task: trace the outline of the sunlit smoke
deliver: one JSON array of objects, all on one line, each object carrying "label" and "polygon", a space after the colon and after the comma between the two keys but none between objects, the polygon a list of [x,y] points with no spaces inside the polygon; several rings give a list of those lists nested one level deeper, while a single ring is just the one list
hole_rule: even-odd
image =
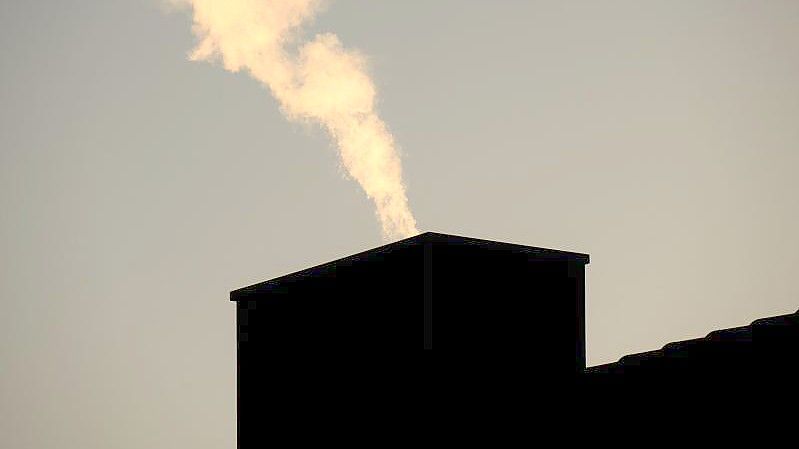
[{"label": "sunlit smoke", "polygon": [[317,122],[328,132],[338,148],[341,162],[347,173],[358,182],[375,205],[385,239],[390,240],[418,234],[415,221],[409,207],[402,179],[401,161],[392,136],[375,110],[376,89],[366,70],[365,58],[356,51],[345,49],[335,34],[321,34],[307,42],[298,42],[300,28],[320,10],[319,0],[171,0],[189,6],[193,12],[193,30],[199,42],[189,56],[194,61],[219,61],[231,72],[245,71],[268,88],[281,105],[281,110],[289,120]]}]

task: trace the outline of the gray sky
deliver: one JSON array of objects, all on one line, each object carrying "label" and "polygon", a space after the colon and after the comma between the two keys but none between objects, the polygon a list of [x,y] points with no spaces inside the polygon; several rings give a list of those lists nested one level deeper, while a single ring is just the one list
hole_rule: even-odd
[{"label": "gray sky", "polygon": [[[229,290],[382,244],[372,205],[355,182],[345,179],[329,139],[315,127],[287,123],[269,93],[249,77],[185,59],[194,42],[187,12],[165,12],[157,0],[63,0],[0,2],[0,386],[0,446],[18,448],[221,448],[235,445],[235,351],[234,306],[226,300]],[[799,134],[799,2],[677,1],[548,2],[430,1],[379,2],[335,0],[308,32],[335,31],[346,46],[365,52],[380,93],[380,111],[402,149],[407,193],[420,229],[589,253],[587,334],[589,364],[608,362],[627,354],[799,308],[799,288],[792,280],[799,263],[799,205],[796,200]]]}]

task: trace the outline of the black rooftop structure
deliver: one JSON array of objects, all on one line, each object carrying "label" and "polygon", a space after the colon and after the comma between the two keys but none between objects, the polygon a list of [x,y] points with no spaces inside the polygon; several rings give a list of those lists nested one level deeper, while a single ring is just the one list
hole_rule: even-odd
[{"label": "black rooftop structure", "polygon": [[309,386],[321,394],[320,383],[330,387],[324,391],[347,391],[349,395],[368,395],[389,389],[414,394],[427,390],[461,396],[476,384],[493,385],[492,392],[514,387],[521,381],[539,380],[571,382],[585,369],[584,314],[584,274],[589,255],[429,232],[231,292],[230,298],[237,303],[239,448],[257,447],[263,444],[262,430],[278,410],[277,403],[293,404],[295,391],[307,392]]},{"label": "black rooftop structure", "polygon": [[[799,374],[799,312],[756,320],[751,325],[714,331],[702,338],[671,343],[658,350],[625,356],[615,363],[585,368],[585,267],[589,262],[588,255],[430,232],[230,292],[237,309],[238,385],[238,448],[261,447],[275,429],[285,426],[308,430],[298,419],[312,407],[328,404],[331,423],[352,420],[345,406],[372,403],[373,420],[381,421],[387,408],[395,416],[419,417],[429,424],[445,409],[448,417],[466,418],[476,409],[491,414],[501,410],[515,411],[517,406],[535,405],[541,410],[569,410],[564,416],[574,420],[588,404],[627,404],[620,393],[633,385],[636,400],[650,398],[654,392],[670,390],[732,393],[768,389],[779,392],[771,397],[784,399]],[[595,392],[611,392],[607,402],[585,400]],[[416,404],[409,414],[398,404]],[[423,334],[423,346],[418,346],[419,333]],[[429,407],[443,402],[447,408]],[[507,401],[517,404],[505,409]]]},{"label": "black rooftop structure", "polygon": [[[418,349],[418,334],[423,330],[424,349],[433,349],[433,315],[436,323],[435,349],[500,351],[522,348],[551,332],[549,323],[557,320],[558,331],[570,341],[568,359],[572,372],[584,369],[584,267],[589,261],[589,255],[427,232],[420,235],[231,292],[231,299],[239,304],[239,342],[270,351],[312,351],[331,348],[358,352]],[[418,321],[418,304],[423,302],[423,324]]]},{"label": "black rooftop structure", "polygon": [[662,349],[624,356],[617,362],[587,368],[585,379],[587,384],[593,386],[621,385],[678,386],[682,388],[734,386],[736,390],[759,386],[789,386],[793,389],[799,366],[799,312],[759,319],[746,326],[713,331],[703,338],[668,343]]}]

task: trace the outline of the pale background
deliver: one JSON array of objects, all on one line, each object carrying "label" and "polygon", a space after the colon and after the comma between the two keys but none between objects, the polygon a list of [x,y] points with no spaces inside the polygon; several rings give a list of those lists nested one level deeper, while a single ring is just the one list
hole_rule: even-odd
[{"label": "pale background", "polygon": [[[188,13],[165,11],[156,0],[2,1],[0,16],[0,446],[10,448],[229,448],[235,445],[235,355],[234,306],[227,300],[229,290],[382,244],[371,204],[353,181],[344,179],[333,149],[318,129],[286,123],[268,92],[244,75],[234,75],[212,65],[185,61],[193,44]],[[514,2],[510,1],[342,1],[334,1],[310,31],[335,31],[346,45],[366,52],[381,95],[380,110],[402,148],[408,195],[421,229],[590,253],[587,326],[589,364],[608,362],[627,354],[799,308],[797,169],[799,165],[799,2],[749,1]]]}]

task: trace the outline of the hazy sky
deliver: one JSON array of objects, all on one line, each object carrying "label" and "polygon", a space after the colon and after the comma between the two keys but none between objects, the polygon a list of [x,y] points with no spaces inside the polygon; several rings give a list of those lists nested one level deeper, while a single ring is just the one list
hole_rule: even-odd
[{"label": "hazy sky", "polygon": [[[382,244],[372,205],[356,183],[344,177],[331,142],[317,127],[287,123],[268,91],[247,76],[186,58],[194,44],[189,13],[165,10],[158,0],[4,1],[0,5],[0,411],[0,446],[12,448],[229,448],[235,445],[235,332],[230,290]],[[612,361],[621,356],[799,308],[799,288],[794,280],[799,261],[797,170],[799,166],[799,3],[790,1],[372,1],[334,0],[307,32],[335,31],[344,44],[366,53],[380,94],[379,111],[401,148],[407,195],[420,229],[589,253],[587,331],[589,365]]]}]

